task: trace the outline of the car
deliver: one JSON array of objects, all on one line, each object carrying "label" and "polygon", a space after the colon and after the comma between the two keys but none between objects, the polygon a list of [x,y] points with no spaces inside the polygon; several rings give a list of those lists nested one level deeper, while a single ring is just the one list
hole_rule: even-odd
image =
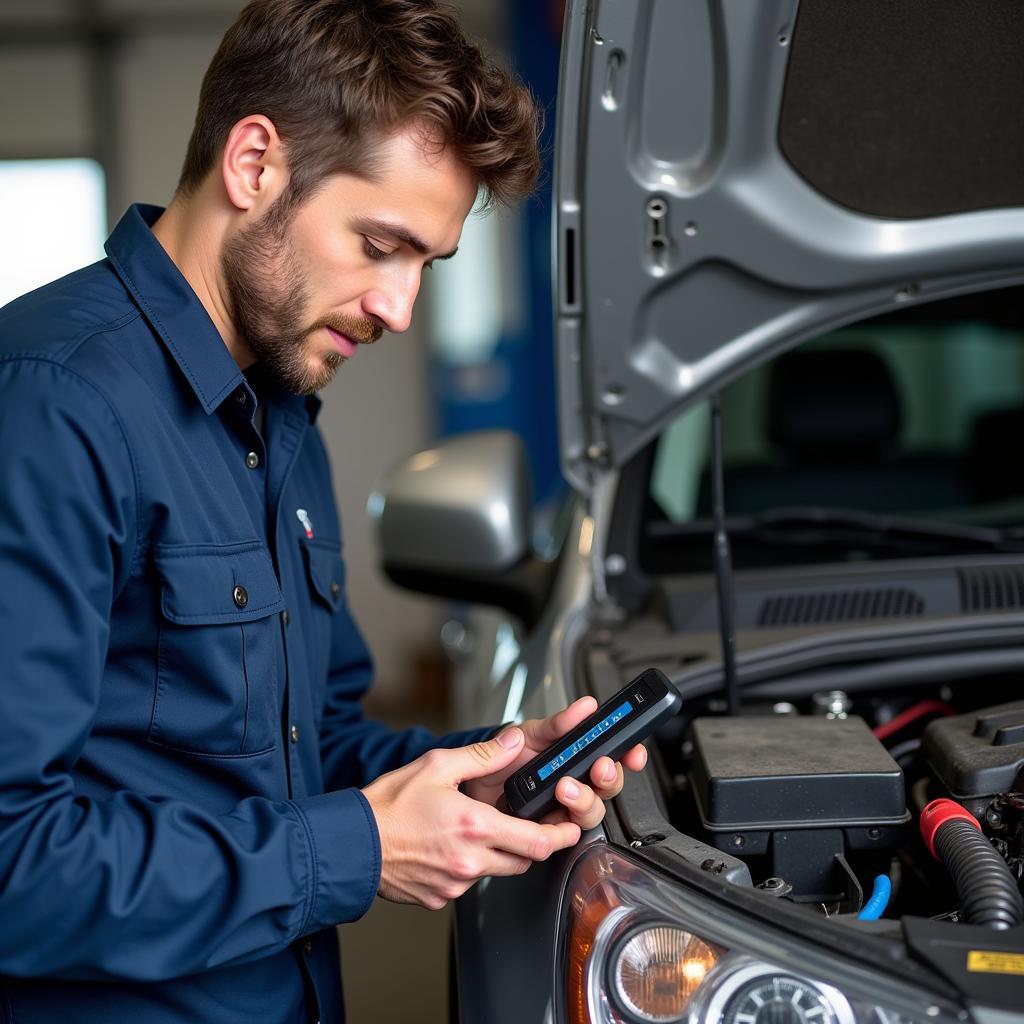
[{"label": "car", "polygon": [[545,552],[537,553],[526,457],[514,436],[498,431],[454,437],[392,469],[373,497],[382,567],[397,584],[477,608],[462,622],[460,692],[465,725],[544,717],[585,693],[604,701],[648,667],[663,670],[682,695],[682,711],[647,741],[651,757],[577,847],[514,878],[484,879],[456,903],[454,944],[455,1018],[469,1024],[699,1022],[710,1024],[887,1024],[1024,1021],[1024,475],[1019,448],[1024,429],[1024,123],[1019,115],[1024,9],[1014,4],[810,0],[571,0],[566,5],[558,116],[555,244],[560,446],[571,494],[547,523]]}]

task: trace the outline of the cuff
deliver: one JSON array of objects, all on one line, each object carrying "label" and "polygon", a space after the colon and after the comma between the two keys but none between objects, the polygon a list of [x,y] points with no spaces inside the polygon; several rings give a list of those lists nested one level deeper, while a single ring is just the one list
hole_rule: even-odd
[{"label": "cuff", "polygon": [[358,789],[348,789],[292,801],[304,823],[310,848],[312,893],[307,917],[302,929],[303,934],[355,920],[367,912],[380,885],[381,859],[379,835],[373,814],[363,794]]}]

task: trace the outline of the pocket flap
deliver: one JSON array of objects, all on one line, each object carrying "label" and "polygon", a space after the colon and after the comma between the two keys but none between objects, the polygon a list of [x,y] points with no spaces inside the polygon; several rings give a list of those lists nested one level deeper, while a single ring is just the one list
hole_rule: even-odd
[{"label": "pocket flap", "polygon": [[170,622],[183,625],[210,625],[243,622],[261,618],[282,610],[284,602],[269,553],[259,542],[230,545],[203,545],[157,548],[154,558],[162,583],[161,607],[163,614]]},{"label": "pocket flap", "polygon": [[339,546],[334,543],[301,538],[306,561],[307,572],[314,590],[330,609],[335,610],[341,605],[344,594],[344,564],[341,558]]}]

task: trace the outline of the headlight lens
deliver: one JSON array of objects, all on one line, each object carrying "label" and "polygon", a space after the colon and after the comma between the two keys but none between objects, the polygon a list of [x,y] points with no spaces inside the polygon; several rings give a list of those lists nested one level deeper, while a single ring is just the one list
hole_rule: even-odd
[{"label": "headlight lens", "polygon": [[623,852],[597,843],[581,854],[570,877],[564,906],[562,979],[563,1011],[557,1018],[570,1024],[876,1024],[882,1020],[904,1024],[958,1024],[966,1018],[957,1006],[941,1005],[929,995],[880,973],[865,987],[862,970],[855,975],[825,949],[800,943],[799,939],[727,909],[653,871]]},{"label": "headlight lens", "polygon": [[641,929],[628,938],[614,958],[612,968],[617,996],[623,1006],[640,1020],[657,1024],[680,1020],[694,994],[717,959],[717,954],[709,945],[687,931],[674,926],[658,925]]}]

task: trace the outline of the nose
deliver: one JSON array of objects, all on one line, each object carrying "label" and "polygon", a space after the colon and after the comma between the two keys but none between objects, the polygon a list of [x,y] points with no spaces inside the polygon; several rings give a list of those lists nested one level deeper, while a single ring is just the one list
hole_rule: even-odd
[{"label": "nose", "polygon": [[393,333],[405,332],[410,326],[413,308],[420,286],[420,270],[416,268],[400,275],[389,276],[387,280],[365,294],[363,301],[363,310],[365,314],[382,322],[386,330]]}]

